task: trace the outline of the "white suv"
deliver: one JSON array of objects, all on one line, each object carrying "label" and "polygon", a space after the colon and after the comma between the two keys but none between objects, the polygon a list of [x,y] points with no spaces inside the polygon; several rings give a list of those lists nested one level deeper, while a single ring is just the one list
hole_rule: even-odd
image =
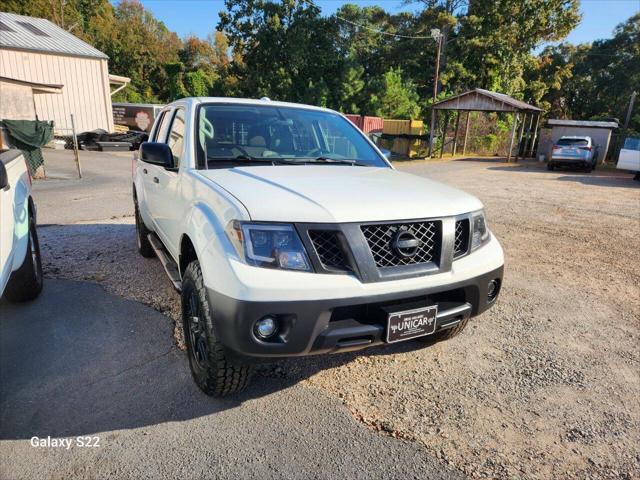
[{"label": "white suv", "polygon": [[255,360],[345,351],[412,339],[449,338],[463,330],[469,319],[493,305],[501,288],[503,272],[503,250],[487,227],[482,203],[471,195],[424,178],[397,171],[370,140],[342,115],[327,109],[273,101],[220,98],[190,98],[171,103],[159,115],[148,142],[142,145],[135,165],[133,187],[139,250],[144,257],[157,254],[181,295],[185,336],[192,375],[200,388],[210,395],[226,395],[245,387]]}]

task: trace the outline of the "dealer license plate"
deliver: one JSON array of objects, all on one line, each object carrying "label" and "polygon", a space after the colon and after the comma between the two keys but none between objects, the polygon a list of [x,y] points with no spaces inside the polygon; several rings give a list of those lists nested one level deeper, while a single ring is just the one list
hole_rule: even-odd
[{"label": "dealer license plate", "polygon": [[407,340],[418,337],[433,334],[436,328],[437,304],[406,311],[389,313],[388,317],[387,332],[387,342],[390,343]]}]

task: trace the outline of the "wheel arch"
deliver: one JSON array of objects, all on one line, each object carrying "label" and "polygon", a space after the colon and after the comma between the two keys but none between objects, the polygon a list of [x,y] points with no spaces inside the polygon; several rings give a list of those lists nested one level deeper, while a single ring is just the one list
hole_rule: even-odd
[{"label": "wheel arch", "polygon": [[180,243],[179,266],[179,271],[182,278],[186,269],[189,264],[190,263],[195,260],[198,260],[196,249],[191,239],[188,234],[183,234]]}]

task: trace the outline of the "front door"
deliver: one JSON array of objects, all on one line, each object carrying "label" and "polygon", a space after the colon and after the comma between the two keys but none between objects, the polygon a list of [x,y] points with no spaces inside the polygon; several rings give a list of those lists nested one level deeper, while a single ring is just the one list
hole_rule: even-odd
[{"label": "front door", "polygon": [[176,259],[178,257],[181,232],[180,228],[183,214],[183,203],[181,187],[181,177],[178,173],[184,158],[185,110],[181,107],[177,107],[172,115],[167,116],[170,120],[166,136],[163,142],[160,136],[157,141],[167,143],[172,152],[174,161],[172,169],[155,166],[151,178],[155,188],[150,208],[156,224],[158,234],[165,246]]}]

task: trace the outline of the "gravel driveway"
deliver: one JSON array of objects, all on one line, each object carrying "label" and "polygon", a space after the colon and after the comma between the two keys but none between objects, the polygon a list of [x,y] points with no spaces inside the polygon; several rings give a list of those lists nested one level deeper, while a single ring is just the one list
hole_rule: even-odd
[{"label": "gravel driveway", "polygon": [[[506,259],[505,284],[498,305],[474,321],[463,335],[450,341],[421,348],[416,342],[374,349],[362,353],[299,359],[260,369],[262,377],[279,377],[330,393],[345,404],[356,419],[386,435],[415,441],[446,464],[472,477],[513,478],[640,478],[640,328],[640,184],[627,175],[607,170],[587,174],[575,172],[549,172],[533,162],[510,166],[492,158],[444,162],[416,162],[397,164],[401,170],[443,181],[477,195],[487,207],[489,226],[504,245]],[[40,228],[46,276],[99,282],[112,292],[147,304],[175,319],[179,301],[157,260],[142,259],[136,252],[132,216]],[[180,346],[181,331],[174,332]]]}]

